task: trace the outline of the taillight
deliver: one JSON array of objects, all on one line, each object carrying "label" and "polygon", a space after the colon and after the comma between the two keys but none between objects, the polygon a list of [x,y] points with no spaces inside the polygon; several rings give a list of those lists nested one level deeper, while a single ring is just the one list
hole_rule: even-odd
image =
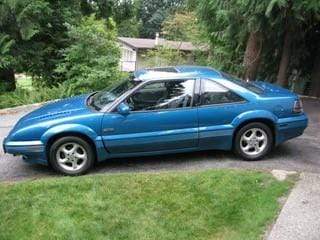
[{"label": "taillight", "polygon": [[303,111],[302,101],[299,99],[300,100],[295,100],[293,110],[294,113],[302,113]]}]

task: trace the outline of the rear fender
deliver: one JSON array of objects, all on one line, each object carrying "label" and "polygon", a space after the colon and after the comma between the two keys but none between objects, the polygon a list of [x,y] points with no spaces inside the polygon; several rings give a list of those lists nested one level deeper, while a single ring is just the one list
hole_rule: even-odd
[{"label": "rear fender", "polygon": [[253,111],[249,111],[242,113],[239,115],[233,120],[231,124],[235,127],[234,128],[238,127],[238,126],[247,121],[253,120],[256,119],[264,119],[272,121],[274,123],[276,123],[278,120],[277,116],[270,112],[265,110],[251,110]]}]

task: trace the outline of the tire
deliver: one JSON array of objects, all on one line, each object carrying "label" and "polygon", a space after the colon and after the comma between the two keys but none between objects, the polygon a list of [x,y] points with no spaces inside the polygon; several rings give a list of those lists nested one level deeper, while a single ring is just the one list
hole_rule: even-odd
[{"label": "tire", "polygon": [[254,122],[246,125],[241,128],[236,134],[234,142],[234,149],[235,153],[241,157],[242,159],[251,161],[258,160],[266,156],[271,150],[273,146],[273,134],[270,128],[265,124],[258,122]]},{"label": "tire", "polygon": [[65,175],[74,176],[85,174],[93,165],[95,160],[95,155],[93,150],[90,144],[86,141],[81,138],[72,136],[67,136],[59,139],[54,142],[51,146],[49,150],[49,161],[51,166],[57,171]]}]

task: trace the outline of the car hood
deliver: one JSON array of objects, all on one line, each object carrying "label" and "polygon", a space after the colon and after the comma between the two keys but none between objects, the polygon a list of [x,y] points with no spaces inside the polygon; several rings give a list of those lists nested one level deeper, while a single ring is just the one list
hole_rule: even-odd
[{"label": "car hood", "polygon": [[274,97],[272,96],[278,97],[276,96],[292,97],[296,97],[297,95],[289,90],[273,84],[267,82],[261,81],[254,81],[254,84],[263,90],[263,94],[262,95],[269,97]]},{"label": "car hood", "polygon": [[90,111],[86,105],[86,99],[88,95],[81,95],[79,96],[73,97],[52,102],[46,104],[38,109],[31,112],[20,119],[16,127],[22,124],[30,124],[41,121],[54,119],[76,114],[86,113],[86,112]]}]

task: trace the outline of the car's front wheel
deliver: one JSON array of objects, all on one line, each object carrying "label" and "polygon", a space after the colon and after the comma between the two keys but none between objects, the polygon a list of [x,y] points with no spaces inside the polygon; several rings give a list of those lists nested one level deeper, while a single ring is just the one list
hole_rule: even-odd
[{"label": "car's front wheel", "polygon": [[49,152],[49,160],[52,167],[59,172],[70,176],[79,175],[86,173],[93,165],[95,156],[92,148],[90,144],[81,138],[73,136],[66,136],[68,137],[63,137],[55,141],[51,146]]},{"label": "car's front wheel", "polygon": [[272,148],[273,144],[273,137],[272,132],[269,127],[265,124],[257,122],[253,122],[255,123],[250,123],[241,128],[237,133],[235,138],[234,147],[235,152],[239,155],[246,160],[257,160],[262,158],[269,153]]}]

